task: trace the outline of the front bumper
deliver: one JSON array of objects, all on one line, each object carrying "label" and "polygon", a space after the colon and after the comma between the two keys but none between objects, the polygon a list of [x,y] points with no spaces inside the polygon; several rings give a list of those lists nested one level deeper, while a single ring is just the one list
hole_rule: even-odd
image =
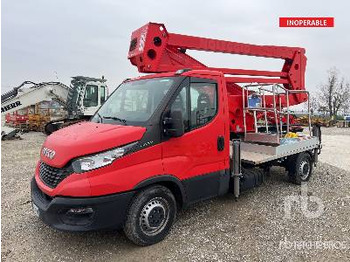
[{"label": "front bumper", "polygon": [[[125,220],[126,213],[132,198],[135,193],[133,191],[104,196],[96,197],[77,198],[71,197],[54,197],[52,198],[41,191],[37,185],[34,177],[31,182],[31,190],[32,202],[37,214],[48,225],[60,230],[71,231],[86,231],[104,229],[120,229],[122,226]],[[85,209],[91,211],[86,213],[77,213],[67,212],[72,209],[79,210]]]}]

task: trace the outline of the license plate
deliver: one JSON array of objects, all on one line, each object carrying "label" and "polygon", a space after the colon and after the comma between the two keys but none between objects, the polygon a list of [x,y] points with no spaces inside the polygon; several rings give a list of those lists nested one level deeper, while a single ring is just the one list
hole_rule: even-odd
[{"label": "license plate", "polygon": [[40,212],[38,207],[33,203],[32,206],[34,214],[38,217],[40,216]]}]

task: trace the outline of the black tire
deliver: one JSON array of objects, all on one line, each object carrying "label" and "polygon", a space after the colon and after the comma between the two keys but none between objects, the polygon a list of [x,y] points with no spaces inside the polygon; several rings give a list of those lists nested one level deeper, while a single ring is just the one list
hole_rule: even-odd
[{"label": "black tire", "polygon": [[44,133],[47,135],[51,135],[51,134],[59,129],[59,126],[55,123],[50,122],[46,124],[44,128]]},{"label": "black tire", "polygon": [[296,155],[294,156],[289,159],[287,169],[288,167],[289,177],[290,181],[295,184],[299,185],[303,182],[308,182],[312,174],[313,166],[313,162],[311,157],[310,154],[306,153],[307,152],[303,152]]},{"label": "black tire", "polygon": [[133,200],[128,210],[124,230],[125,234],[131,241],[137,245],[144,246],[151,245],[159,242],[165,238],[169,232],[176,218],[177,208],[175,197],[169,189],[163,186],[155,185],[144,189],[137,194]]}]

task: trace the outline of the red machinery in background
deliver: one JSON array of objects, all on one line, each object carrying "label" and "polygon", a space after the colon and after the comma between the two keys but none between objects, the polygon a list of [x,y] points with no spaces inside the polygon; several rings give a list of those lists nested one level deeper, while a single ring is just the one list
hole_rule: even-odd
[{"label": "red machinery in background", "polygon": [[16,112],[9,113],[5,115],[5,123],[9,125],[17,128],[22,129],[22,126],[26,124],[29,119],[28,114],[28,110],[26,110],[27,112],[23,114],[20,113],[16,111]]},{"label": "red machinery in background", "polygon": [[[288,90],[305,90],[305,76],[306,62],[305,49],[297,47],[256,45],[213,39],[169,33],[163,24],[153,23],[149,23],[132,33],[128,57],[133,65],[137,66],[139,72],[146,73],[157,73],[174,71],[182,69],[189,69],[219,71],[225,74],[226,85],[229,97],[230,123],[232,132],[240,132],[244,123],[243,111],[242,86],[252,83],[264,85],[281,85]],[[252,56],[270,58],[283,59],[284,61],[281,71],[270,71],[220,68],[210,67],[200,62],[186,53],[186,50],[193,50]],[[307,101],[307,93],[292,93],[287,96],[281,94],[281,99],[277,101],[275,106],[285,107],[299,104]],[[246,123],[247,131],[254,131],[254,122],[252,113],[246,113]],[[273,107],[273,96],[268,94],[265,98],[267,107]],[[267,117],[273,124],[274,118],[271,112],[267,112]],[[283,116],[279,117],[284,124],[288,120]],[[292,124],[293,120],[292,115],[289,120]],[[260,111],[258,118],[263,116]]]}]

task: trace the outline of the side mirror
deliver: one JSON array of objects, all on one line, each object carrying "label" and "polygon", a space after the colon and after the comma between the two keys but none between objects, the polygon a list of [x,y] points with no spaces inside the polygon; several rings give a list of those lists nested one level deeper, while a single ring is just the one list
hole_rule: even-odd
[{"label": "side mirror", "polygon": [[164,131],[167,136],[172,137],[179,137],[183,135],[184,133],[184,125],[181,111],[171,111],[169,117],[165,117],[164,120]]}]

